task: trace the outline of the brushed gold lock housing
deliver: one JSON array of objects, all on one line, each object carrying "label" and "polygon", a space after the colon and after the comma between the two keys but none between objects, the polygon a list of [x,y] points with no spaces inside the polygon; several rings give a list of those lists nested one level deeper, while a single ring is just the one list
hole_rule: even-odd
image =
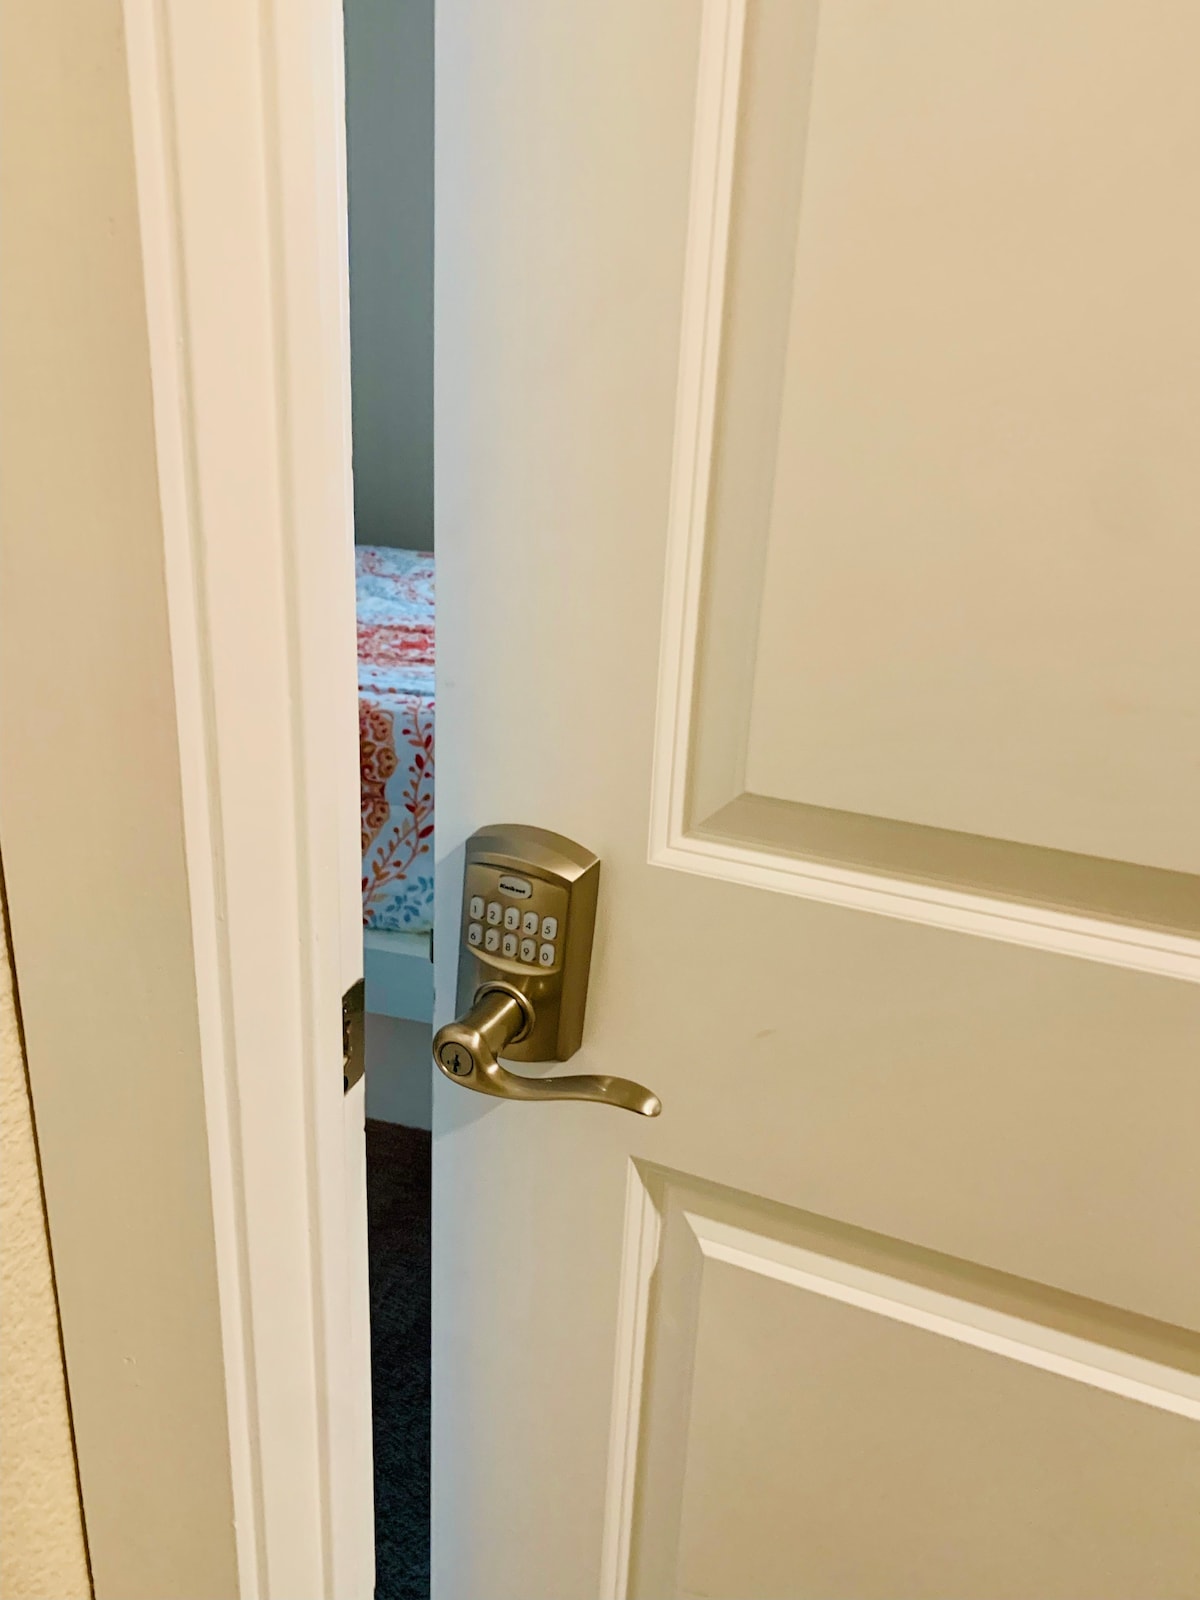
[{"label": "brushed gold lock housing", "polygon": [[656,1095],[629,1080],[599,1075],[529,1078],[508,1071],[498,1063],[500,1053],[512,1061],[567,1061],[579,1048],[582,1040],[601,862],[594,853],[558,833],[525,824],[484,827],[467,840],[457,993],[459,1018],[440,1029],[432,1042],[435,1064],[452,1083],[500,1098],[593,1100],[653,1116],[662,1109]]},{"label": "brushed gold lock housing", "polygon": [[566,1061],[579,1049],[582,1039],[601,863],[595,854],[556,832],[525,825],[498,825],[481,829],[468,840],[464,878],[458,988],[458,1010],[471,1006],[482,988],[496,983],[526,999],[532,1009],[533,1025],[505,1051],[513,1061]]}]

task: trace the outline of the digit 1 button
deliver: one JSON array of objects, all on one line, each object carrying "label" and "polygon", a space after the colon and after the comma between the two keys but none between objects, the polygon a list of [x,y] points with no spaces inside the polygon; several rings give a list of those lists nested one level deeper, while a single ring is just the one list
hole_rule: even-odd
[{"label": "digit 1 button", "polygon": [[541,935],[544,940],[551,941],[556,939],[558,932],[558,919],[553,916],[546,916],[542,918],[541,929]]},{"label": "digit 1 button", "polygon": [[549,967],[553,965],[555,960],[555,948],[553,944],[549,943],[542,943],[540,947],[538,957],[540,966]]},{"label": "digit 1 button", "polygon": [[483,897],[476,895],[470,898],[469,907],[469,914],[472,919],[482,920],[484,913],[485,905]]},{"label": "digit 1 button", "polygon": [[502,943],[502,954],[508,958],[515,958],[517,951],[517,936],[511,932],[505,934]]},{"label": "digit 1 button", "polygon": [[481,924],[477,922],[473,922],[469,924],[467,935],[467,941],[470,946],[480,946],[483,940],[483,930]]}]

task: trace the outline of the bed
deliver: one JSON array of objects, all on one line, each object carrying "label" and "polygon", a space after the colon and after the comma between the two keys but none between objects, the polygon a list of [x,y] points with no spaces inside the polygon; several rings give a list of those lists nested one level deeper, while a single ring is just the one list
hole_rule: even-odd
[{"label": "bed", "polygon": [[428,1021],[432,1013],[431,937],[434,888],[434,560],[432,555],[384,547],[358,546],[356,555],[363,921],[367,1009],[389,1015]]}]

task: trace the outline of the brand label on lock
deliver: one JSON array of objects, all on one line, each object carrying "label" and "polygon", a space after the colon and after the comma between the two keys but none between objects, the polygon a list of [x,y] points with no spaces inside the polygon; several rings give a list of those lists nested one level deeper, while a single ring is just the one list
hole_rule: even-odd
[{"label": "brand label on lock", "polygon": [[510,875],[500,875],[498,882],[498,886],[501,892],[508,896],[521,899],[527,899],[531,897],[533,892],[532,884],[526,879]]}]

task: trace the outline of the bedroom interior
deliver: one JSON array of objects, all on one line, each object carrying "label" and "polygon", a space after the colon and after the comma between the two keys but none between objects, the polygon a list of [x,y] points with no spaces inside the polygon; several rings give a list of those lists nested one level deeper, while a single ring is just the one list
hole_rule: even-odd
[{"label": "bedroom interior", "polygon": [[432,930],[434,871],[433,162],[434,0],[345,0],[353,454],[358,634],[367,1107],[367,1137],[377,1600],[407,1600],[429,1594],[429,1411],[431,1032],[433,1001]]}]

